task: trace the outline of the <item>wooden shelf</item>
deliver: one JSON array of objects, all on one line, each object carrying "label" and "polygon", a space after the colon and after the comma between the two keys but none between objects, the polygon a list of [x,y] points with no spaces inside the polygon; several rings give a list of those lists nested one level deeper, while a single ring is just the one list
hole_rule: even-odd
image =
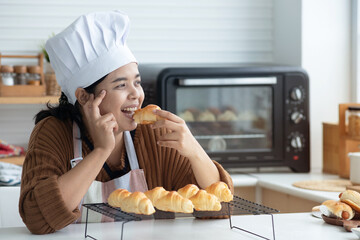
[{"label": "wooden shelf", "polygon": [[25,156],[20,156],[16,157],[2,158],[0,158],[0,162],[3,162],[15,164],[21,166],[22,166],[25,159]]},{"label": "wooden shelf", "polygon": [[0,104],[45,104],[49,102],[52,104],[57,104],[60,96],[45,96],[41,97],[0,97]]}]

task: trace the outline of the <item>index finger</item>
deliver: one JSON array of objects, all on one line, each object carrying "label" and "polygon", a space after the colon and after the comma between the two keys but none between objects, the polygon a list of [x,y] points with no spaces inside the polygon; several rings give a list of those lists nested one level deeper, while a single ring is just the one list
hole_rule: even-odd
[{"label": "index finger", "polygon": [[153,111],[155,115],[157,115],[161,117],[177,123],[179,123],[183,122],[183,119],[174,114],[170,112],[169,111],[156,109],[156,110]]},{"label": "index finger", "polygon": [[87,106],[84,108],[89,110],[87,111],[92,117],[97,118],[101,116],[100,113],[99,106],[104,98],[105,96],[105,90],[102,90],[98,96],[96,97],[95,98],[94,94],[90,94],[90,98],[89,99],[86,103],[85,105]]},{"label": "index finger", "polygon": [[92,104],[94,107],[98,107],[100,105],[104,98],[106,94],[106,92],[104,89],[102,90],[101,91],[97,97],[96,96]]}]

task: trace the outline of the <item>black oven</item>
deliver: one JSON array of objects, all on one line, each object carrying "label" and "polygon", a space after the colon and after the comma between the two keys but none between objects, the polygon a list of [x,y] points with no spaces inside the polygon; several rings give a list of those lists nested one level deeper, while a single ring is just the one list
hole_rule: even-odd
[{"label": "black oven", "polygon": [[304,70],[297,67],[260,65],[262,66],[244,66],[236,65],[218,66],[191,65],[173,66],[157,64],[146,64],[139,67],[145,93],[145,100],[144,105],[151,103],[158,104],[161,108],[172,112],[183,118],[193,134],[212,159],[216,160],[226,168],[281,167],[285,166],[297,172],[306,172],[310,171],[309,112],[309,81],[308,76]]}]

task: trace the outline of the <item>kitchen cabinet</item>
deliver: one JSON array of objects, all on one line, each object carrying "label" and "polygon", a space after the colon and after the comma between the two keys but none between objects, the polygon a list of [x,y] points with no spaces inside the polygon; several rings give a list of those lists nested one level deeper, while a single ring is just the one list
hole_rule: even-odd
[{"label": "kitchen cabinet", "polygon": [[256,202],[256,188],[251,186],[247,187],[234,187],[234,193],[235,195],[248,200],[254,202]]},{"label": "kitchen cabinet", "polygon": [[316,180],[339,179],[338,175],[318,173],[292,173],[261,173],[239,174],[231,174],[235,188],[235,194],[241,197],[278,210],[282,213],[288,213],[309,212],[314,206],[319,205],[326,200],[332,199],[333,200],[338,200],[339,192],[318,191],[299,188],[292,185],[294,182],[308,180]]},{"label": "kitchen cabinet", "polygon": [[316,206],[321,204],[323,202],[314,201],[292,195],[291,194],[277,191],[266,188],[256,187],[235,187],[234,189],[235,195],[248,200],[262,204],[268,207],[274,208],[278,210],[282,213],[294,213],[307,212],[311,211],[312,207]]},{"label": "kitchen cabinet", "polygon": [[310,212],[314,206],[320,205],[322,203],[303,198],[297,197],[287,193],[284,193],[277,191],[265,188],[261,188],[261,203],[266,206],[277,209],[278,210],[282,213],[291,213]]}]

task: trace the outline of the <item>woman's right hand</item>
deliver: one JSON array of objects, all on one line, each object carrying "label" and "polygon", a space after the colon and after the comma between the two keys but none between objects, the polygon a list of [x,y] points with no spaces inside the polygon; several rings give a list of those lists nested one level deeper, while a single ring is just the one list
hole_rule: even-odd
[{"label": "woman's right hand", "polygon": [[106,153],[110,154],[115,146],[115,139],[114,132],[118,130],[118,125],[114,116],[111,112],[101,116],[99,106],[106,95],[106,91],[102,90],[99,95],[95,99],[94,94],[90,94],[88,101],[83,105],[83,109],[85,117],[84,121],[86,122],[86,125],[94,143],[94,149],[98,149],[105,150]]}]

